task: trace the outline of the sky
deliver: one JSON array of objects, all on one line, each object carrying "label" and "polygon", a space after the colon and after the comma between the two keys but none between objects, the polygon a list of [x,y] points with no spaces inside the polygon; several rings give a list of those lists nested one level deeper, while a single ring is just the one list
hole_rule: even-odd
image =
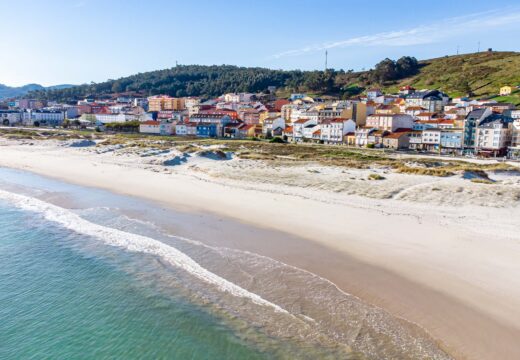
[{"label": "sky", "polygon": [[515,0],[440,0],[432,1],[374,0],[370,1],[330,0],[187,0],[183,1],[171,0],[0,0],[2,23],[0,35],[0,84],[18,86],[29,83],[38,83],[46,86],[60,84],[78,84],[104,81],[143,72],[173,67],[177,64],[225,64],[266,67],[276,69],[324,69],[327,50],[329,68],[362,70],[370,68],[386,57],[396,59],[404,55],[424,59],[469,52],[491,48],[502,51],[520,51],[520,2]]}]

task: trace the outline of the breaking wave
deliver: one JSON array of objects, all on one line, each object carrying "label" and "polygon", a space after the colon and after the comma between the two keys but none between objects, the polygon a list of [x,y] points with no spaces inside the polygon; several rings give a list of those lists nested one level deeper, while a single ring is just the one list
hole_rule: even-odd
[{"label": "breaking wave", "polygon": [[272,308],[277,312],[289,314],[286,310],[275,304],[264,299],[258,295],[248,291],[237,285],[207,270],[187,255],[173,247],[148,237],[103,226],[88,221],[68,210],[40,200],[35,198],[0,190],[0,198],[9,202],[15,206],[24,210],[35,212],[43,215],[46,220],[56,223],[69,230],[98,239],[109,245],[121,248],[133,252],[137,252],[155,255],[160,257],[171,265],[180,268],[201,280],[215,286],[220,290],[238,297],[246,298],[256,304]]}]

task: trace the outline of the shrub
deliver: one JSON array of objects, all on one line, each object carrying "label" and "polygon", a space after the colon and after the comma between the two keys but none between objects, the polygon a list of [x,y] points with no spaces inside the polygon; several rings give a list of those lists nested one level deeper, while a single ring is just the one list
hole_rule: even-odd
[{"label": "shrub", "polygon": [[385,180],[386,178],[378,174],[370,174],[368,177],[369,180]]},{"label": "shrub", "polygon": [[372,149],[376,148],[375,147],[375,144],[367,144],[366,147]]},{"label": "shrub", "polygon": [[481,179],[475,178],[470,180],[472,181],[471,182],[475,183],[484,184],[494,184],[494,182],[490,180],[485,179]]},{"label": "shrub", "polygon": [[268,142],[273,143],[285,143],[285,142],[282,138],[278,137],[275,137],[273,138]]}]

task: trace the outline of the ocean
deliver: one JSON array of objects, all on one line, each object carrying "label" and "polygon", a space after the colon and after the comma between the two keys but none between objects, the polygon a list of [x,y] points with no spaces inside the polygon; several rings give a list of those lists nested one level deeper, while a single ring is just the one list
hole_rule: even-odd
[{"label": "ocean", "polygon": [[199,239],[183,237],[160,224],[176,220],[183,215],[143,201],[98,190],[68,184],[20,171],[0,168],[0,359],[79,359],[83,358],[142,359],[441,359],[448,358],[422,330],[394,318],[385,312],[341,291],[333,284],[315,275],[254,253],[207,244]]}]

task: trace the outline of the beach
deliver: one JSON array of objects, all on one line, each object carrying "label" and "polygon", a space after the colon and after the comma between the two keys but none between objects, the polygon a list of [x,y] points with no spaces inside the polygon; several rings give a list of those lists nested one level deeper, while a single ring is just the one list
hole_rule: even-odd
[{"label": "beach", "polygon": [[[341,290],[426,330],[442,349],[457,359],[516,359],[520,357],[520,267],[520,226],[516,219],[520,219],[520,176],[500,173],[490,175],[498,183],[491,185],[472,182],[459,176],[444,178],[420,175],[399,174],[387,169],[348,169],[309,162],[290,164],[234,158],[227,160],[210,156],[189,155],[184,160],[182,153],[104,146],[75,147],[59,141],[2,140],[0,145],[0,166],[23,170],[75,184],[103,189],[120,194],[141,198],[190,215],[190,221],[175,223],[177,234],[193,237],[210,245],[224,246],[263,255],[317,275],[332,282]],[[368,180],[369,174],[379,173],[385,180]]]}]

